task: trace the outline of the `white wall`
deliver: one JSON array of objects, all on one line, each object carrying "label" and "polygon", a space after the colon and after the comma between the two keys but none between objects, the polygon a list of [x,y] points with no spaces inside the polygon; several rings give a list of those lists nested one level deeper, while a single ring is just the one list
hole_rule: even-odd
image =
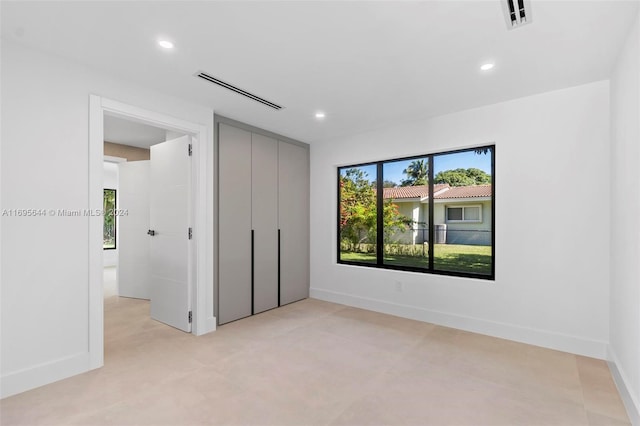
[{"label": "white wall", "polygon": [[610,293],[611,297],[610,342],[610,360],[614,362],[613,372],[629,413],[635,424],[640,424],[640,222],[640,40],[639,25],[637,20],[618,59],[611,78],[611,243],[610,260],[611,264]]},{"label": "white wall", "polygon": [[[352,137],[313,144],[311,150],[311,285],[312,297],[324,299],[599,358],[605,358],[609,332],[609,239],[608,234],[609,212],[609,89],[607,81],[603,81],[374,131]],[[496,142],[496,281],[488,281],[340,265],[336,264],[336,166],[488,144]],[[402,293],[395,290],[396,279],[404,284]]]},{"label": "white wall", "polygon": [[[118,167],[117,163],[105,162],[104,163],[103,188],[108,189],[116,189],[116,196],[119,197],[119,188]],[[116,249],[106,250],[103,251],[103,262],[105,267],[110,266],[116,266],[118,262],[118,252],[119,243],[118,226],[116,223]],[[117,208],[120,208],[118,202],[116,202]],[[119,221],[119,217],[116,217],[117,224]]]},{"label": "white wall", "polygon": [[[103,75],[99,71],[21,47],[3,38],[1,49],[2,82],[1,113],[2,129],[1,188],[2,208],[88,209],[88,150],[89,94],[94,93],[130,104],[208,126],[210,137],[212,133],[213,110],[196,105]],[[88,370],[88,288],[101,283],[88,283],[88,217],[53,217],[2,218],[1,290],[2,334],[1,365],[2,397]]]}]

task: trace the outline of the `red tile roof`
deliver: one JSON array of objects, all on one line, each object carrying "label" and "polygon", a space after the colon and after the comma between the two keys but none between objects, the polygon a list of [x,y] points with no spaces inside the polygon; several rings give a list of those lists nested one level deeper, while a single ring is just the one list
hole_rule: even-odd
[{"label": "red tile roof", "polygon": [[[395,199],[420,198],[424,198],[428,197],[428,186],[424,185],[418,186],[408,186],[404,187],[384,188],[384,198],[386,199],[390,198]],[[447,188],[449,186],[446,184],[435,184],[434,187],[434,192],[438,193],[440,191]]]},{"label": "red tile roof", "polygon": [[[447,184],[434,184],[435,199],[473,198],[484,197],[490,197],[492,192],[492,185],[465,186],[457,187],[451,187]],[[423,185],[419,186],[415,186],[388,188],[384,188],[384,199],[395,199],[399,200],[403,199],[424,198],[428,198],[428,186]]]},{"label": "red tile roof", "polygon": [[478,185],[474,186],[469,186],[451,187],[447,190],[434,196],[435,199],[469,198],[488,197],[492,196],[492,185]]}]

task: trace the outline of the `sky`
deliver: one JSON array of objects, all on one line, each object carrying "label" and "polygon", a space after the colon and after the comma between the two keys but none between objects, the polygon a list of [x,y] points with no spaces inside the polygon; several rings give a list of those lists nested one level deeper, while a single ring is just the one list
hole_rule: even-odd
[{"label": "sky", "polygon": [[[434,156],[434,175],[441,171],[461,168],[465,169],[470,168],[476,168],[484,171],[488,174],[491,174],[491,155],[487,154],[477,154],[473,151],[464,151],[464,152],[441,155]],[[413,160],[405,160],[395,162],[385,163],[383,171],[384,176],[384,180],[389,180],[398,184],[407,177],[403,172]],[[362,170],[367,172],[369,179],[373,181],[376,177],[376,170],[375,165],[359,167]]]}]

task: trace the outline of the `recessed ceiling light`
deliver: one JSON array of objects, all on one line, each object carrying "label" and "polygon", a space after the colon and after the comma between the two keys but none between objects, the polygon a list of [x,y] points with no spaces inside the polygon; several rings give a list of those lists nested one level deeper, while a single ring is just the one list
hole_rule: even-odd
[{"label": "recessed ceiling light", "polygon": [[323,112],[317,112],[316,111],[315,116],[317,119],[321,119],[325,118],[326,114]]},{"label": "recessed ceiling light", "polygon": [[491,63],[486,63],[480,66],[480,69],[483,71],[487,71],[493,69],[495,66],[495,64],[490,62]]},{"label": "recessed ceiling light", "polygon": [[159,46],[166,49],[171,49],[175,46],[174,45],[171,41],[165,40],[161,40],[159,41],[158,42]]}]

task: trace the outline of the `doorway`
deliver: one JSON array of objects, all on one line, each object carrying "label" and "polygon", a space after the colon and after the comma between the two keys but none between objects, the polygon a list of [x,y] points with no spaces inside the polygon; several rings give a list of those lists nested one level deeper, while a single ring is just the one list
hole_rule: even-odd
[{"label": "doorway", "polygon": [[103,256],[105,268],[104,281],[105,296],[115,295],[116,299],[110,300],[106,306],[113,306],[119,296],[150,301],[150,315],[152,319],[186,332],[191,332],[191,324],[188,320],[191,310],[189,278],[190,235],[186,231],[193,228],[190,210],[191,184],[191,136],[109,115],[104,115],[104,209]]},{"label": "doorway", "polygon": [[[104,142],[104,116],[114,117],[187,135],[191,146],[190,150],[192,167],[189,173],[191,200],[185,200],[190,213],[189,220],[192,224],[190,232],[191,239],[184,246],[188,253],[188,261],[185,267],[187,278],[186,287],[182,289],[182,302],[192,313],[184,312],[184,320],[191,319],[191,333],[198,335],[215,330],[215,318],[213,314],[213,288],[212,281],[213,271],[209,271],[207,257],[213,258],[213,228],[207,225],[207,215],[213,215],[213,194],[209,195],[207,190],[211,187],[208,177],[212,177],[210,153],[207,145],[212,145],[210,139],[213,119],[205,125],[181,120],[158,112],[143,109],[94,95],[90,95],[90,116],[89,159],[90,167],[89,190],[89,207],[93,210],[101,210],[103,204]],[[103,299],[104,288],[103,279],[104,270],[103,249],[103,217],[89,217],[89,348],[91,369],[101,367],[104,362],[104,339],[103,326],[104,322]],[[175,288],[163,284],[162,296],[161,310],[174,309]],[[164,231],[158,240],[156,251],[164,252],[165,260],[169,251],[176,246],[175,240],[168,239],[170,232]],[[175,153],[170,150],[159,155],[172,159]],[[158,179],[165,185],[176,186],[175,182]],[[176,150],[184,140],[171,148]],[[187,238],[187,228],[182,235]],[[164,273],[171,273],[165,268]],[[160,175],[166,176],[161,170]]]}]

